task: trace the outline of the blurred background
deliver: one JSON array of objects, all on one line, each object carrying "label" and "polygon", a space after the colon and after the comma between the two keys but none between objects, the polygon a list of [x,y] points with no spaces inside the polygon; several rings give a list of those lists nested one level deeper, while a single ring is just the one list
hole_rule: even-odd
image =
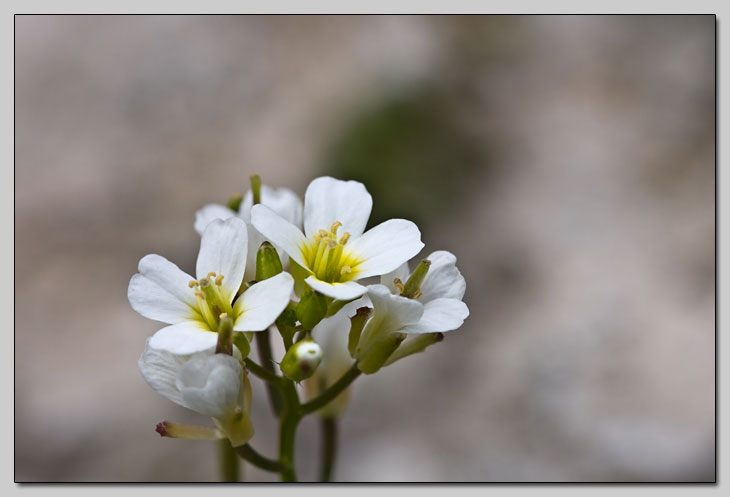
[{"label": "blurred background", "polygon": [[[133,312],[125,294],[140,257],[158,252],[192,273],[200,239],[193,229],[194,212],[207,202],[221,202],[248,188],[248,175],[259,172],[267,185],[290,187],[302,195],[311,178],[325,174],[363,181],[375,198],[371,225],[391,216],[418,222],[428,253],[441,248],[455,252],[466,281],[470,319],[437,346],[357,381],[343,421],[336,481],[706,481],[715,479],[715,20],[713,16],[479,16],[137,17],[15,16],[15,43],[15,481],[216,481],[216,443],[159,438],[153,427],[163,419],[203,424],[210,421],[164,399],[147,386],[136,367],[146,337],[162,326]],[[273,457],[277,433],[260,382],[254,379],[254,447]],[[318,422],[308,418],[299,429],[297,464],[302,480],[317,476]],[[247,480],[276,481],[277,476],[245,466]]]}]

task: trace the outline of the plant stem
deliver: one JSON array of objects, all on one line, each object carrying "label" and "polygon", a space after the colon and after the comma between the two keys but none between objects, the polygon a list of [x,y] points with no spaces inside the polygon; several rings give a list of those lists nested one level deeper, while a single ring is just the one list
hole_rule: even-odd
[{"label": "plant stem", "polygon": [[330,482],[333,471],[337,448],[337,419],[333,417],[330,417],[321,419],[322,439],[322,445],[321,449],[322,463],[320,477],[320,482]]},{"label": "plant stem", "polygon": [[282,481],[287,482],[296,482],[296,473],[294,467],[294,449],[297,426],[301,418],[299,398],[298,397],[294,383],[290,380],[285,380],[283,391],[286,406],[280,424],[280,444],[279,457],[282,468],[280,472]]},{"label": "plant stem", "polygon": [[221,480],[224,482],[239,482],[239,460],[235,452],[228,439],[223,439],[219,441],[219,453],[221,473]]},{"label": "plant stem", "polygon": [[244,361],[247,368],[251,373],[263,380],[274,384],[279,388],[281,387],[281,383],[282,377],[279,376],[272,373],[258,364],[250,358],[246,358]]},{"label": "plant stem", "polygon": [[333,400],[349,386],[361,373],[356,362],[337,382],[332,385],[320,395],[314,399],[302,405],[300,410],[303,416],[316,411],[324,406]]},{"label": "plant stem", "polygon": [[260,454],[248,444],[237,447],[235,450],[240,457],[255,466],[267,471],[280,472],[282,468],[281,464],[277,461],[268,458]]},{"label": "plant stem", "polygon": [[[272,360],[272,353],[270,344],[269,331],[265,330],[255,334],[256,338],[255,338],[261,362],[262,362],[262,367],[275,377],[277,376],[275,372]],[[271,383],[267,381],[267,390],[270,402],[277,417],[280,417],[282,412],[283,406],[281,395],[278,389]]]}]

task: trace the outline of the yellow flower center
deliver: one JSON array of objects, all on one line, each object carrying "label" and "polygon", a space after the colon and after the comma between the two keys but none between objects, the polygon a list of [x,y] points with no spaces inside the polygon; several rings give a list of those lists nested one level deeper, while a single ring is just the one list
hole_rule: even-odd
[{"label": "yellow flower center", "polygon": [[233,316],[232,306],[228,299],[224,296],[221,287],[224,276],[218,275],[214,272],[210,272],[207,276],[198,280],[193,280],[189,282],[189,287],[194,290],[196,298],[197,306],[196,310],[200,321],[204,322],[208,326],[211,331],[217,331],[219,326],[220,318],[221,314],[225,313],[230,316]]},{"label": "yellow flower center", "polygon": [[344,232],[338,241],[337,231],[343,225],[338,220],[327,230],[321,229],[316,233],[300,248],[308,269],[320,280],[330,283],[346,282],[352,280],[355,276],[357,267],[362,261],[345,248],[351,234]]}]

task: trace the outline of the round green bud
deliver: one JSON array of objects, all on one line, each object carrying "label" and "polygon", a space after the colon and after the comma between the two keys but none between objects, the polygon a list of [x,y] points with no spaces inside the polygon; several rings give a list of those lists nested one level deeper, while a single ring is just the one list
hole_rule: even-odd
[{"label": "round green bud", "polygon": [[280,368],[283,375],[292,380],[298,382],[311,377],[321,362],[323,353],[321,347],[311,339],[305,339],[294,344],[285,355],[280,365]]}]

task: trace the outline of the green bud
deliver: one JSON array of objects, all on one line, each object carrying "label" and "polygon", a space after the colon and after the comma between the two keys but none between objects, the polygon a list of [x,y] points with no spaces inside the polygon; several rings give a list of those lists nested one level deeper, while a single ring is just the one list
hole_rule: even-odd
[{"label": "green bud", "polygon": [[350,317],[351,325],[348,342],[348,349],[351,357],[354,357],[361,334],[365,324],[372,312],[372,308],[366,307],[361,307],[357,309],[355,316]]},{"label": "green bud", "polygon": [[365,355],[358,363],[358,367],[364,374],[372,374],[378,371],[385,363],[390,356],[395,352],[406,337],[404,333],[391,333],[374,343],[370,348]]},{"label": "green bud", "polygon": [[424,259],[419,264],[408,279],[404,286],[403,292],[401,292],[401,296],[408,298],[417,298],[420,294],[420,288],[428,272],[431,263],[428,259]]},{"label": "green bud", "polygon": [[283,271],[280,258],[278,253],[271,243],[264,241],[258,250],[256,260],[256,272],[255,277],[256,281],[262,281],[272,277],[282,272]]},{"label": "green bud", "polygon": [[250,176],[251,187],[253,195],[253,205],[261,204],[261,177],[257,174],[255,174]]},{"label": "green bud", "polygon": [[225,313],[220,314],[220,320],[218,328],[218,340],[216,348],[216,353],[221,353],[223,354],[232,355],[233,349],[233,320]]},{"label": "green bud", "polygon": [[442,341],[444,337],[443,333],[429,333],[425,334],[420,334],[402,344],[387,360],[383,366],[387,366],[398,360],[410,355],[424,351],[429,346],[435,343]]},{"label": "green bud", "polygon": [[293,381],[299,382],[312,376],[322,360],[322,349],[313,339],[305,339],[294,344],[285,355],[281,362],[280,367],[282,374]]},{"label": "green bud", "polygon": [[233,337],[233,343],[239,350],[243,359],[249,356],[250,350],[250,342],[242,332],[236,332]]},{"label": "green bud", "polygon": [[312,330],[326,315],[328,306],[325,296],[315,291],[310,289],[302,295],[295,311],[297,318],[300,322],[305,330]]},{"label": "green bud", "polygon": [[236,212],[238,212],[243,199],[243,196],[239,193],[234,195],[228,200],[227,205],[230,209]]}]

